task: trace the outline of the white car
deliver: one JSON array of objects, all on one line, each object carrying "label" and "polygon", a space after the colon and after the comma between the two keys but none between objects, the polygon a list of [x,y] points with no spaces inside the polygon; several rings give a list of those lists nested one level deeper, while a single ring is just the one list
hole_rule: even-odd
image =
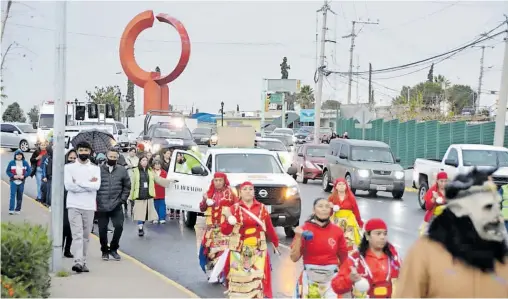
[{"label": "white car", "polygon": [[[191,228],[195,225],[197,216],[201,214],[199,206],[204,194],[208,188],[215,172],[221,172],[226,173],[232,187],[236,189],[240,184],[246,181],[252,182],[255,187],[255,195],[257,200],[266,205],[271,214],[273,225],[284,227],[286,235],[290,237],[294,236],[294,229],[299,223],[301,208],[300,190],[297,183],[292,177],[296,172],[296,168],[290,168],[288,172],[285,171],[276,153],[263,149],[227,148],[223,149],[213,148],[208,151],[201,162],[197,156],[190,152],[179,150],[174,150],[169,170],[168,176],[178,181],[166,189],[166,202],[167,208],[184,210],[184,220],[187,227]],[[192,160],[196,166],[184,173],[179,173],[175,164],[177,155],[183,155],[184,159],[188,161]]]},{"label": "white car", "polygon": [[130,142],[129,137],[128,130],[125,126],[125,125],[120,122],[104,122],[88,121],[84,121],[79,124],[82,126],[92,126],[99,127],[99,128],[104,126],[113,128],[112,129],[112,133],[115,139],[120,146],[123,150],[123,151],[127,151],[130,146]]},{"label": "white car", "polygon": [[31,125],[26,123],[2,123],[1,126],[0,144],[2,148],[9,148],[14,151],[15,150],[20,149],[25,152],[28,152],[35,149],[37,144],[38,140],[37,130]]},{"label": "white car", "polygon": [[273,138],[266,138],[256,137],[255,144],[256,148],[260,148],[268,150],[272,152],[276,153],[281,163],[286,171],[291,167],[293,156],[292,150],[287,148],[280,140]]}]

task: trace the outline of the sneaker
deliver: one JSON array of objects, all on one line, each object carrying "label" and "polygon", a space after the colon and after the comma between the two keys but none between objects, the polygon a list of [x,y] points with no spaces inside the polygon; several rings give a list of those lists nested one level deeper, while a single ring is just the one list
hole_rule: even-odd
[{"label": "sneaker", "polygon": [[76,271],[74,272],[79,273],[83,272],[83,266],[79,264],[75,264],[72,268],[72,271]]},{"label": "sneaker", "polygon": [[14,215],[15,212],[13,211],[9,211],[9,215]]},{"label": "sneaker", "polygon": [[141,226],[138,226],[138,236],[143,237],[144,235],[144,231],[143,226],[139,225]]},{"label": "sneaker", "polygon": [[119,261],[121,260],[121,256],[116,252],[118,251],[111,251],[109,254],[114,260]]},{"label": "sneaker", "polygon": [[87,268],[86,264],[85,263],[82,267],[82,272],[87,272],[87,273],[91,271]]},{"label": "sneaker", "polygon": [[69,258],[74,258],[73,254],[70,252],[64,252],[64,257]]},{"label": "sneaker", "polygon": [[20,211],[15,211],[14,214],[16,215],[20,215]]},{"label": "sneaker", "polygon": [[114,232],[113,229],[112,229],[108,227],[108,231],[107,229],[108,233],[113,233]]},{"label": "sneaker", "polygon": [[102,253],[102,260],[106,261],[109,260],[109,254],[107,253]]},{"label": "sneaker", "polygon": [[158,220],[154,220],[153,222],[152,220],[152,224],[159,224],[159,221]]},{"label": "sneaker", "polygon": [[160,220],[159,224],[160,223],[161,224],[165,224],[166,222],[166,220]]}]

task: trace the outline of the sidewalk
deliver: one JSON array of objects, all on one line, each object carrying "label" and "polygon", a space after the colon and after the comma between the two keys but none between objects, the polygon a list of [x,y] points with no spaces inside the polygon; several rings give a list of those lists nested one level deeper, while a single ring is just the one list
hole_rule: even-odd
[{"label": "sidewalk", "polygon": [[[181,298],[200,298],[187,289],[129,256],[120,252],[122,261],[102,261],[98,237],[92,236],[90,240],[87,264],[90,269],[89,273],[76,274],[70,270],[72,266],[72,259],[64,258],[64,268],[72,274],[67,277],[52,277],[50,294],[52,298]],[[1,214],[2,222],[21,222],[25,221],[46,226],[49,230],[50,214],[47,209],[25,195],[23,202],[21,215],[8,215],[9,187],[3,180],[0,184],[1,192]]]}]

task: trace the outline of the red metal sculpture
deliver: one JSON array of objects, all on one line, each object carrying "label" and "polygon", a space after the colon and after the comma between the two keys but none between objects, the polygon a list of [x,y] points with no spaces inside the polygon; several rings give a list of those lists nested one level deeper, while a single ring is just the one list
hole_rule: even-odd
[{"label": "red metal sculpture", "polygon": [[169,110],[169,89],[168,84],[178,78],[185,69],[189,61],[191,48],[188,34],[182,23],[176,19],[166,14],[158,14],[156,17],[158,21],[169,24],[175,28],[179,34],[181,39],[181,53],[179,61],[177,65],[173,71],[167,75],[163,76],[160,73],[144,71],[136,62],[134,54],[134,47],[136,40],[141,32],[146,29],[152,27],[155,19],[153,11],[149,10],[141,13],[136,16],[129,22],[124,31],[121,38],[119,51],[122,68],[129,79],[135,84],[144,89],[144,115],[150,110]]}]

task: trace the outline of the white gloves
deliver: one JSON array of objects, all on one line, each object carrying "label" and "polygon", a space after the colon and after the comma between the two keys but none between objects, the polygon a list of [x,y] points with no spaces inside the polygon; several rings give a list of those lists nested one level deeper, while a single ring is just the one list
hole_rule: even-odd
[{"label": "white gloves", "polygon": [[354,283],[354,286],[355,290],[364,293],[362,292],[366,292],[369,290],[370,286],[369,282],[365,278],[361,278],[360,280]]},{"label": "white gloves", "polygon": [[213,206],[214,205],[214,201],[211,199],[207,199],[206,202],[207,206]]},{"label": "white gloves", "polygon": [[438,197],[436,200],[436,203],[439,204],[443,204],[444,202],[444,201],[442,197]]},{"label": "white gloves", "polygon": [[337,205],[334,205],[333,208],[333,212],[338,212],[340,209],[341,208]]},{"label": "white gloves", "polygon": [[235,216],[232,215],[228,217],[228,223],[231,225],[235,225],[237,222],[237,220]]}]

